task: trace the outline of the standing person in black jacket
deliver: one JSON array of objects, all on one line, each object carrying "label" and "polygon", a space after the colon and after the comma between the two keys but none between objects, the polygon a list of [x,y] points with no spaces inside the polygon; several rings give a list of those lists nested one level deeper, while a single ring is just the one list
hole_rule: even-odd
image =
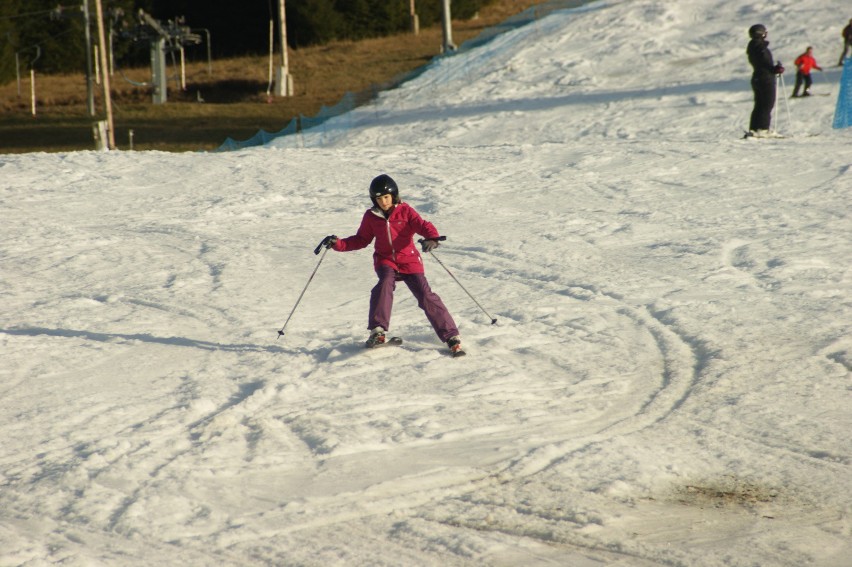
[{"label": "standing person in black jacket", "polygon": [[848,51],[852,45],[852,19],[850,19],[848,24],[844,27],[841,33],[844,43],[844,47],[837,66],[843,66]]},{"label": "standing person in black jacket", "polygon": [[776,98],[776,76],[784,72],[784,68],[779,64],[774,63],[766,38],[768,32],[765,26],[760,23],[749,27],[749,35],[751,39],[747,47],[747,53],[749,62],[753,68],[753,74],[751,80],[751,85],[754,92],[754,106],[750,120],[749,131],[745,136],[765,137],[770,135],[769,131],[772,111],[774,107]]}]

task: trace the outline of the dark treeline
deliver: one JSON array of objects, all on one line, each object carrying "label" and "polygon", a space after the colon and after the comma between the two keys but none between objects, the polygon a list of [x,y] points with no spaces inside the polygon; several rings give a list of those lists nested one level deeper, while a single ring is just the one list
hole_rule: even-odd
[{"label": "dark treeline", "polygon": [[[139,24],[138,11],[143,10],[161,22],[179,22],[206,40],[209,34],[213,55],[217,58],[266,53],[269,49],[269,21],[273,20],[277,42],[279,0],[102,0],[108,30],[114,30],[114,56],[123,65],[144,65],[149,61],[148,43],[133,33]],[[81,72],[85,67],[85,32],[83,4],[88,1],[92,42],[97,42],[95,0],[0,0],[0,81],[7,82],[15,77],[16,67],[22,73],[34,67],[40,73]],[[410,0],[286,0],[287,39],[290,46],[295,48],[341,40],[355,40],[407,31],[410,26]],[[441,21],[442,0],[415,0],[415,6],[421,26],[428,26]],[[453,19],[466,19],[494,0],[451,0]]]}]

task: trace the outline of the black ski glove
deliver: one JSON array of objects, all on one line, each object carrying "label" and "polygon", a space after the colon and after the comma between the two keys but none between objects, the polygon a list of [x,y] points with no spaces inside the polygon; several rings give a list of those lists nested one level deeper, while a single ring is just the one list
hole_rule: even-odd
[{"label": "black ski glove", "polygon": [[326,249],[330,248],[334,246],[338,239],[335,235],[330,235],[325,237],[315,249],[314,252],[315,255],[320,253],[321,248],[325,247]]},{"label": "black ski glove", "polygon": [[438,239],[429,239],[421,241],[422,251],[425,253],[431,252],[431,251],[439,246]]},{"label": "black ski glove", "polygon": [[784,74],[785,70],[782,64],[779,62],[774,68],[774,73],[777,75]]}]

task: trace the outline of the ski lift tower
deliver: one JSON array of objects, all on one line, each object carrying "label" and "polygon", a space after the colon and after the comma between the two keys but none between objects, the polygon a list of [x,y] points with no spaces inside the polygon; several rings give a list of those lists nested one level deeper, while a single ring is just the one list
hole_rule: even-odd
[{"label": "ski lift tower", "polygon": [[167,52],[182,51],[185,45],[198,45],[201,41],[201,36],[192,32],[188,27],[180,25],[184,22],[169,21],[165,26],[140,9],[139,13],[139,27],[136,34],[138,39],[148,39],[150,46],[153,93],[153,104],[164,104],[167,100],[167,71],[166,56]]}]

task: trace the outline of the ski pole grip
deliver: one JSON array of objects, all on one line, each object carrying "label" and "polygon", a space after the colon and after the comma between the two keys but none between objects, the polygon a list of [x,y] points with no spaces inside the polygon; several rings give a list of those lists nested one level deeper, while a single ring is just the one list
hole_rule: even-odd
[{"label": "ski pole grip", "polygon": [[[445,236],[440,236],[434,239],[428,239],[431,240],[444,241],[448,238]],[[421,239],[417,241],[421,244],[427,239]]]}]

